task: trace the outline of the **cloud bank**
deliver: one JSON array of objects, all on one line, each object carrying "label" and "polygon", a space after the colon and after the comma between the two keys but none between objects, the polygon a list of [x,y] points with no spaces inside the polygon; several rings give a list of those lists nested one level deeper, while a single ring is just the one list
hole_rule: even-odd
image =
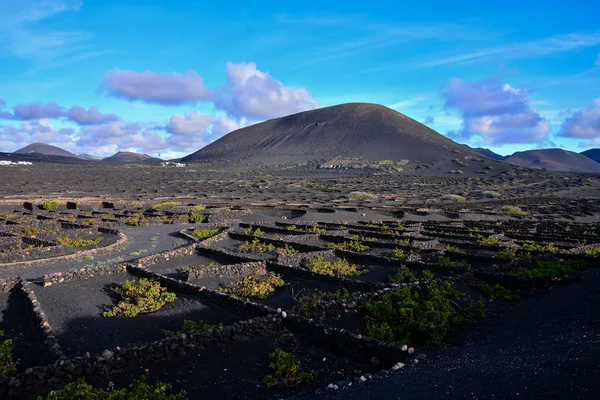
[{"label": "cloud bank", "polygon": [[538,143],[547,139],[550,129],[550,124],[530,107],[530,91],[525,88],[514,88],[507,84],[494,80],[470,83],[460,79],[454,78],[447,82],[443,88],[441,94],[445,101],[444,106],[445,110],[455,110],[459,112],[463,120],[462,129],[448,132],[448,136],[454,139],[465,141],[475,137],[480,138],[485,145],[493,145],[500,146],[505,144],[528,143]]},{"label": "cloud bank", "polygon": [[203,78],[196,72],[192,70],[185,73],[158,73],[149,71],[139,72],[114,69],[107,72],[102,79],[99,89],[115,97],[131,101],[139,100],[144,102],[171,106],[189,104],[212,99],[210,91],[204,84]]}]

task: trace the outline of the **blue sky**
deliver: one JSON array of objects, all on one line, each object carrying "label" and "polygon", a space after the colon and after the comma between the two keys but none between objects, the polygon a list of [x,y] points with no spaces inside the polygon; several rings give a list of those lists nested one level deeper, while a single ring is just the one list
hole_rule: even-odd
[{"label": "blue sky", "polygon": [[238,127],[303,110],[349,102],[373,102],[391,107],[458,141],[476,146],[483,146],[503,154],[531,148],[556,147],[577,151],[600,146],[600,6],[591,1],[417,2],[407,5],[397,1],[259,2],[141,1],[113,0],[0,0],[0,151],[13,151],[35,140],[50,143],[78,153],[112,154],[118,150],[132,150],[168,158],[188,154]]}]

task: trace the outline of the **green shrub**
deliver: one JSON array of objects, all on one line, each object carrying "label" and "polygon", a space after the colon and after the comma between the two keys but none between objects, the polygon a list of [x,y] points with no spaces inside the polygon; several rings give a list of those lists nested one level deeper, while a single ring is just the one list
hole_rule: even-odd
[{"label": "green shrub", "polygon": [[163,216],[161,219],[164,225],[165,224],[173,224],[175,220],[175,218],[166,216]]},{"label": "green shrub", "polygon": [[288,225],[285,230],[291,231],[307,233],[315,233],[317,234],[322,233],[326,231],[324,228],[320,228],[316,226],[312,226],[304,228],[300,228],[295,225]]},{"label": "green shrub", "polygon": [[56,241],[61,244],[71,248],[80,248],[87,247],[99,244],[103,238],[99,237],[92,239],[72,238],[68,236],[56,237]]},{"label": "green shrub", "polygon": [[350,294],[347,289],[342,288],[334,292],[323,292],[318,290],[312,293],[307,294],[299,298],[298,303],[294,306],[293,310],[298,313],[307,318],[311,318],[318,310],[319,305],[325,302],[348,298]]},{"label": "green shrub", "polygon": [[547,261],[537,261],[533,268],[520,268],[515,271],[515,275],[531,278],[559,278],[568,277],[571,273],[584,270],[587,268],[587,264],[583,261],[579,260],[549,260]]},{"label": "green shrub", "polygon": [[440,266],[445,267],[451,267],[468,268],[469,264],[464,260],[460,262],[456,261],[452,261],[449,257],[442,256],[438,256],[437,262]]},{"label": "green shrub", "polygon": [[203,211],[207,208],[205,206],[201,205],[195,205],[197,206],[192,206],[188,211],[189,214],[193,213],[193,211]]},{"label": "green shrub", "polygon": [[222,323],[212,324],[208,324],[201,320],[199,321],[188,320],[184,320],[183,329],[175,331],[167,330],[163,331],[165,335],[170,336],[176,336],[192,331],[205,331],[216,328],[222,326]]},{"label": "green shrub", "polygon": [[502,249],[496,253],[496,257],[500,259],[505,259],[509,260],[518,259],[530,259],[532,255],[528,252],[522,252],[518,251],[518,249],[514,247],[507,247]]},{"label": "green shrub", "polygon": [[0,376],[12,377],[16,374],[17,370],[17,362],[14,361],[14,345],[11,339],[4,339],[5,335],[4,331],[0,330]]},{"label": "green shrub", "polygon": [[367,246],[362,244],[359,240],[353,239],[352,240],[343,242],[341,243],[330,243],[328,247],[341,250],[360,252],[368,250],[370,248]]},{"label": "green shrub", "polygon": [[99,224],[97,223],[99,222],[95,219],[85,219],[82,224],[84,225],[91,226]]},{"label": "green shrub", "polygon": [[207,239],[216,236],[222,231],[218,228],[215,229],[194,229],[192,233],[193,236],[198,238],[201,239]]},{"label": "green shrub", "polygon": [[522,244],[522,248],[529,251],[546,252],[558,252],[559,248],[555,245],[553,243],[543,244],[538,244],[532,241],[526,241]]},{"label": "green shrub", "polygon": [[145,376],[130,384],[129,387],[124,389],[107,391],[93,387],[81,379],[67,385],[61,389],[52,391],[44,397],[39,396],[37,400],[188,400],[185,392],[174,393],[172,386],[161,382],[156,382],[150,386],[147,382],[147,378]]},{"label": "green shrub", "polygon": [[447,244],[443,246],[443,250],[449,252],[455,253],[459,253],[461,254],[465,253],[464,251],[456,246]]},{"label": "green shrub", "polygon": [[127,280],[119,287],[114,290],[121,295],[122,299],[112,310],[103,313],[103,317],[113,317],[118,315],[122,315],[126,317],[134,317],[141,313],[147,313],[155,311],[161,308],[165,305],[176,300],[176,293],[166,292],[166,288],[161,287],[159,282],[142,278],[138,281],[132,280]]},{"label": "green shrub", "polygon": [[243,229],[243,233],[247,235],[252,236],[259,238],[264,236],[265,233],[259,228],[253,229],[252,225],[245,229]]},{"label": "green shrub", "polygon": [[447,195],[443,195],[442,198],[444,200],[451,201],[459,203],[464,203],[466,202],[466,198],[462,196],[454,194],[445,194]]},{"label": "green shrub", "polygon": [[347,196],[349,200],[354,201],[373,201],[378,199],[378,196],[374,194],[365,192],[355,191],[354,192],[350,192]]},{"label": "green shrub", "polygon": [[215,262],[211,262],[208,264],[202,264],[185,268],[181,268],[179,271],[183,272],[194,271],[210,268],[214,268],[219,267],[219,266],[220,265]]},{"label": "green shrub", "polygon": [[16,234],[24,236],[32,236],[37,234],[38,232],[39,234],[39,228],[32,226],[28,226],[30,227],[25,227],[19,230],[14,231]]},{"label": "green shrub", "polygon": [[514,301],[519,299],[520,297],[514,294],[509,290],[504,287],[497,282],[495,286],[491,286],[486,283],[481,283],[472,285],[475,290],[488,296],[491,300],[510,301]]},{"label": "green shrub", "polygon": [[261,242],[259,239],[255,239],[251,242],[246,241],[239,246],[240,251],[246,253],[272,253],[277,249],[274,245]]},{"label": "green shrub", "polygon": [[225,293],[233,294],[238,296],[247,297],[253,297],[261,299],[266,299],[270,294],[274,292],[276,288],[283,287],[285,283],[279,274],[272,273],[262,276],[258,276],[252,275],[248,276],[241,281],[233,288],[226,288],[220,287],[219,290]]},{"label": "green shrub", "polygon": [[317,379],[319,372],[315,370],[306,371],[302,371],[300,361],[292,354],[279,349],[277,349],[269,354],[271,373],[263,378],[263,382],[269,387],[281,386],[286,387],[293,387],[305,383],[310,383]]},{"label": "green shrub", "polygon": [[408,238],[404,238],[406,239],[396,239],[394,240],[394,244],[400,245],[403,246],[410,246],[410,239]]},{"label": "green shrub", "polygon": [[140,219],[138,218],[129,218],[131,219],[126,219],[123,221],[126,225],[135,226],[139,226],[140,224]]},{"label": "green shrub", "polygon": [[485,316],[483,302],[479,302],[461,307],[457,303],[465,294],[452,288],[448,282],[430,284],[423,292],[417,288],[405,287],[394,290],[384,294],[381,300],[372,301],[365,306],[369,314],[367,318],[367,332],[369,336],[392,343],[423,345],[440,345],[449,331],[457,326],[468,322],[477,317]]},{"label": "green shrub", "polygon": [[368,272],[368,270],[358,270],[356,265],[350,263],[344,259],[338,259],[332,262],[326,261],[322,255],[314,258],[306,264],[307,268],[315,273],[332,276],[345,276],[356,277],[364,274]]},{"label": "green shrub", "polygon": [[519,207],[513,206],[504,206],[503,208],[502,206],[502,211],[506,214],[512,216],[525,216],[528,214]]},{"label": "green shrub", "polygon": [[314,184],[312,187],[317,190],[320,190],[326,192],[334,192],[335,190],[335,185],[333,184]]},{"label": "green shrub", "polygon": [[388,279],[392,283],[398,284],[403,283],[424,282],[428,282],[433,280],[434,276],[432,272],[428,270],[423,270],[419,277],[418,275],[410,271],[409,267],[402,265],[396,274],[390,275]]},{"label": "green shrub", "polygon": [[56,201],[52,200],[47,200],[49,201],[43,201],[39,206],[39,208],[43,210],[52,211],[58,209],[59,205],[60,204]]},{"label": "green shrub", "polygon": [[392,250],[390,254],[390,258],[403,260],[409,257],[412,253],[412,251],[406,251],[400,248],[396,248]]},{"label": "green shrub", "polygon": [[204,221],[205,217],[203,214],[188,213],[187,218],[189,223],[201,223]]},{"label": "green shrub", "polygon": [[160,208],[169,207],[178,206],[182,204],[180,201],[166,201],[168,202],[163,202],[152,205],[149,209],[151,211],[155,211]]},{"label": "green shrub", "polygon": [[584,255],[592,257],[599,257],[600,255],[600,246],[597,246],[587,249],[584,251]]},{"label": "green shrub", "polygon": [[286,244],[282,247],[276,249],[277,254],[284,256],[290,256],[298,253],[298,250],[295,249],[291,246],[287,244]]}]

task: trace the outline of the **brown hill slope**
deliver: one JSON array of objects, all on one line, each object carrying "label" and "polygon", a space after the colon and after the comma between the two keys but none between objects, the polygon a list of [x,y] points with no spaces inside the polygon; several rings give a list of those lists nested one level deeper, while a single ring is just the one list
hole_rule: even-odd
[{"label": "brown hill slope", "polygon": [[146,154],[141,154],[133,152],[120,151],[109,157],[102,159],[103,162],[125,162],[130,163],[153,162],[157,162],[162,160],[154,158]]},{"label": "brown hill slope", "polygon": [[422,162],[435,162],[455,158],[457,153],[477,156],[474,152],[452,141],[413,119],[381,105],[360,103],[350,103],[308,111],[271,120],[234,131],[183,159],[183,162],[221,159],[232,160],[243,160],[273,164],[288,162],[301,162],[313,160],[328,160],[338,157],[349,158],[362,157],[368,160],[408,160]]},{"label": "brown hill slope", "polygon": [[573,172],[587,172],[600,173],[600,164],[582,155],[577,153],[556,148],[550,149],[531,150],[520,152],[516,152],[504,161],[524,167],[540,169],[543,168],[550,171]]},{"label": "brown hill slope", "polygon": [[35,153],[45,155],[57,156],[68,157],[77,157],[77,155],[62,149],[58,147],[38,142],[36,142],[22,148],[13,152],[16,154],[31,154]]}]

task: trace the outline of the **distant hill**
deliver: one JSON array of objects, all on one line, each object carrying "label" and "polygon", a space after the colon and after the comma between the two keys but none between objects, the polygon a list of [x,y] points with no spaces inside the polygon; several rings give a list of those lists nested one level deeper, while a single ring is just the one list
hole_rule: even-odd
[{"label": "distant hill", "polygon": [[596,148],[595,149],[591,149],[578,153],[593,160],[599,163],[600,163],[600,148]]},{"label": "distant hill", "polygon": [[4,153],[0,152],[0,160],[13,161],[11,162],[22,161],[29,161],[35,163],[46,163],[69,164],[86,164],[91,163],[94,161],[85,160],[75,157],[68,157],[51,155],[36,153],[28,153],[24,154],[14,153]]},{"label": "distant hill", "polygon": [[79,153],[78,158],[86,160],[98,161],[104,159],[101,157],[88,154],[80,154]]},{"label": "distant hill", "polygon": [[530,150],[521,152],[517,152],[510,156],[505,161],[513,164],[525,167],[539,169],[544,168],[549,171],[570,172],[587,172],[600,173],[600,164],[580,154],[573,152],[554,148],[550,149]]},{"label": "distant hill", "polygon": [[478,147],[474,148],[469,146],[465,144],[462,145],[478,153],[491,159],[498,160],[503,160],[507,158],[507,156],[503,156],[492,151],[486,148]]},{"label": "distant hill", "polygon": [[77,155],[62,149],[58,147],[38,142],[36,142],[22,148],[13,152],[16,154],[30,154],[35,153],[45,155],[57,156],[68,157],[75,157],[76,159]]},{"label": "distant hill", "polygon": [[299,113],[257,124],[234,131],[198,151],[183,158],[183,162],[225,159],[235,161],[240,160],[273,164],[289,162],[307,162],[315,160],[330,160],[337,157],[346,158],[362,158],[366,160],[408,160],[418,162],[435,162],[451,160],[459,154],[476,156],[476,154],[415,120],[381,105],[361,103],[349,103]]},{"label": "distant hill", "polygon": [[102,159],[102,162],[110,162],[133,163],[160,162],[161,160],[157,158],[154,158],[146,154],[141,154],[133,152],[120,151],[113,155],[109,157]]}]

